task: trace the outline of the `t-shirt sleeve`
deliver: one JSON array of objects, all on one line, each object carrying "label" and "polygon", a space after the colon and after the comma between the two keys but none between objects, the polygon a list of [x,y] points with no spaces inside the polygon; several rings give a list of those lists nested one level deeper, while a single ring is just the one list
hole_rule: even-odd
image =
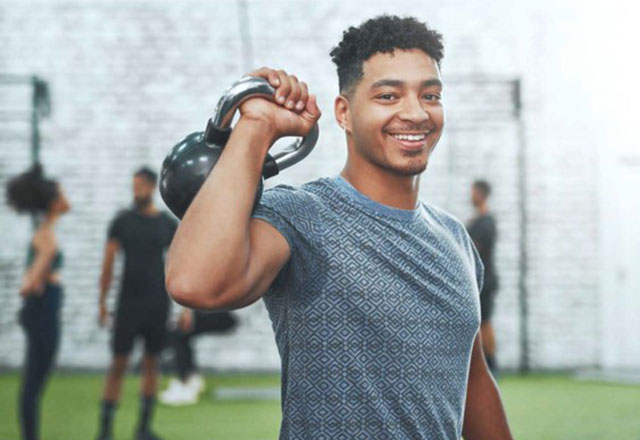
[{"label": "t-shirt sleeve", "polygon": [[124,218],[122,214],[118,214],[111,222],[109,225],[107,235],[109,240],[115,239],[122,243],[123,230],[123,226]]},{"label": "t-shirt sleeve", "polygon": [[302,201],[296,189],[287,185],[279,185],[264,192],[258,205],[252,214],[252,218],[259,219],[271,224],[287,241],[292,254],[296,251],[296,229],[294,225],[295,218]]}]

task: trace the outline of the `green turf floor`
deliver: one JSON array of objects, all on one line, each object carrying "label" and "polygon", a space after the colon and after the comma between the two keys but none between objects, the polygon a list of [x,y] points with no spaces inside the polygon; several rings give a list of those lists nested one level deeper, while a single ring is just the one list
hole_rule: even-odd
[{"label": "green turf floor", "polygon": [[[578,381],[566,376],[533,375],[528,377],[508,376],[500,380],[505,405],[515,437],[520,440],[640,440],[640,387]],[[187,440],[222,439],[244,440],[277,439],[280,414],[279,401],[216,401],[210,397],[210,389],[217,387],[272,387],[278,385],[278,377],[271,375],[216,375],[208,377],[208,392],[196,406],[177,408],[158,407],[155,428],[167,440]],[[98,414],[98,397],[103,383],[100,375],[59,373],[52,378],[43,403],[43,440],[89,440],[95,437]],[[0,440],[18,439],[16,416],[16,398],[19,384],[17,374],[0,374]],[[115,430],[116,440],[131,440],[137,413],[137,377],[131,375],[126,381],[123,400],[117,413]]]}]

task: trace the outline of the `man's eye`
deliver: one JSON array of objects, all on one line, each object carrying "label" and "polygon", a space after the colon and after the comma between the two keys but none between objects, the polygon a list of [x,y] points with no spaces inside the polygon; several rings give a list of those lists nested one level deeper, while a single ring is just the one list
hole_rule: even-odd
[{"label": "man's eye", "polygon": [[383,95],[379,95],[378,98],[384,100],[392,100],[394,98],[393,94],[381,94]]},{"label": "man's eye", "polygon": [[432,101],[437,101],[441,99],[440,95],[434,94],[425,94],[424,97],[425,100]]}]

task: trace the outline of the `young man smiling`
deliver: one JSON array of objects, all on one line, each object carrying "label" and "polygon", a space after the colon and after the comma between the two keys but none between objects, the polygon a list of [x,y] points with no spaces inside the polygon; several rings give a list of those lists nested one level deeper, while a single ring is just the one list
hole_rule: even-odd
[{"label": "young man smiling", "polygon": [[307,134],[321,114],[305,83],[283,71],[264,68],[252,73],[269,80],[276,89],[276,103],[251,98],[241,106],[241,115],[222,156],[183,218],[167,258],[167,286],[175,301],[196,308],[220,309],[241,307],[264,298],[273,326],[282,362],[282,409],[281,439],[461,439],[511,439],[497,388],[484,361],[478,332],[480,319],[478,293],[482,283],[482,264],[463,225],[448,214],[418,200],[419,179],[445,126],[439,65],[443,52],[440,35],[415,19],[381,16],[347,30],[331,55],[338,68],[340,94],[335,101],[335,116],[345,134],[349,158],[339,176],[315,180],[297,188],[282,185],[265,192],[257,210],[251,211],[266,152],[279,136]]}]

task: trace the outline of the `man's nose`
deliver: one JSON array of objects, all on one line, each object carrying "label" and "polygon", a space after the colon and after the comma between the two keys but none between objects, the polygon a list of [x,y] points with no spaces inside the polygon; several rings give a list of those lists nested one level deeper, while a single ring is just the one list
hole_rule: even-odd
[{"label": "man's nose", "polygon": [[430,119],[430,116],[426,108],[425,104],[421,102],[420,98],[415,96],[411,96],[406,98],[399,115],[400,118],[407,121],[410,121],[416,124],[422,123]]}]

